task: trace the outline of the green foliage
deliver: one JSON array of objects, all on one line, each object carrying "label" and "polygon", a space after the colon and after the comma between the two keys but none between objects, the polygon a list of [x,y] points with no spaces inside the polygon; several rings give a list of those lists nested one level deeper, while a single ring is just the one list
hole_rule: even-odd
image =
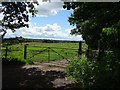
[{"label": "green foliage", "polygon": [[81,86],[84,88],[119,88],[120,78],[119,79],[120,71],[120,57],[119,50],[114,50],[110,52],[106,52],[104,55],[104,56],[101,61],[97,62],[95,61],[91,61],[85,58],[81,58],[80,60],[75,60],[71,61],[67,68],[67,73],[68,77],[72,78],[78,83],[82,84]]},{"label": "green foliage", "polygon": [[119,48],[119,43],[118,45],[119,41],[119,32],[120,34],[119,29],[111,28],[103,28],[102,33],[102,39],[104,43],[103,42],[104,48],[110,49],[113,48]]},{"label": "green foliage", "polygon": [[93,66],[92,65],[91,62],[86,59],[88,58],[82,58],[79,60],[73,60],[71,61],[69,67],[68,65],[66,72],[67,70],[67,75],[78,83],[81,83],[79,84],[83,86],[80,87],[86,88],[87,86],[87,88],[92,85],[94,81],[93,82],[94,78],[92,74],[93,74],[93,73],[92,69],[95,69],[91,67]]},{"label": "green foliage", "polygon": [[[65,3],[64,8],[72,8],[72,7],[74,3],[75,8],[74,11],[69,18],[68,22],[69,20],[70,25],[76,25],[76,28],[72,30],[71,29],[71,34],[82,34],[83,38],[86,42],[90,48],[95,49],[99,48],[98,41],[102,39],[104,41],[102,42],[107,41],[106,36],[101,34],[105,34],[105,31],[108,39],[110,37],[111,40],[115,42],[112,42],[108,44],[110,44],[112,43],[112,46],[114,43],[114,46],[118,48],[120,46],[118,46],[120,42],[120,37],[119,37],[120,32],[119,28],[120,18],[119,14],[120,12],[120,7],[119,3],[112,2],[110,3],[98,3],[76,2],[78,3],[74,2],[72,3],[68,2],[70,3]],[[117,42],[114,38],[112,38],[111,39],[111,34],[116,33]],[[109,47],[110,46],[106,47],[109,48]],[[105,29],[107,30],[102,30]]]},{"label": "green foliage", "polygon": [[113,28],[114,29],[110,28],[103,28],[102,32],[108,36],[114,34],[118,33],[117,32],[117,30]]},{"label": "green foliage", "polygon": [[107,87],[112,88],[119,88],[120,78],[119,79],[120,71],[120,57],[119,50],[112,50],[114,51],[105,53],[103,58],[101,59],[103,60],[98,63],[95,64],[99,67],[95,69],[97,69],[96,79],[96,83],[95,81],[94,87],[98,87],[109,88]]}]

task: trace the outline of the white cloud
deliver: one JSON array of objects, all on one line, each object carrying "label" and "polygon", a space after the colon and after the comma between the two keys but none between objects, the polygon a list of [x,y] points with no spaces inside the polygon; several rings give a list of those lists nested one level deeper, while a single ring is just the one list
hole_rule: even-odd
[{"label": "white cloud", "polygon": [[12,37],[21,36],[27,38],[31,38],[42,39],[40,38],[49,39],[54,39],[57,40],[55,39],[59,40],[57,39],[64,40],[73,40],[77,41],[82,40],[81,36],[80,35],[78,36],[74,36],[70,35],[70,30],[72,29],[68,29],[64,31],[63,32],[61,26],[59,26],[59,25],[55,23],[56,24],[47,24],[46,26],[40,27],[30,24],[30,28],[22,28],[18,29],[15,33],[12,33],[9,29],[5,37]]},{"label": "white cloud", "polygon": [[37,5],[36,8],[38,11],[37,16],[46,17],[51,15],[55,15],[59,12],[58,11],[62,10],[63,2],[50,2],[52,3],[46,2],[42,2],[38,1],[39,3],[38,7]]},{"label": "white cloud", "polygon": [[[0,24],[0,38],[3,33],[2,28],[2,27]],[[1,14],[0,12],[0,20],[2,20],[3,16],[2,12]]]},{"label": "white cloud", "polygon": [[44,1],[50,2],[48,1],[53,2],[63,2],[63,0],[36,0],[39,2],[44,2],[42,1],[46,2]]},{"label": "white cloud", "polygon": [[1,14],[0,12],[0,20],[2,20],[3,16],[2,12]]},{"label": "white cloud", "polygon": [[[35,3],[36,10],[38,10],[37,16],[44,17],[51,16],[52,15],[56,15],[60,10],[64,10],[63,9],[62,6],[63,8],[63,3],[65,3],[60,0],[56,1],[58,0],[54,1],[56,0],[51,0],[51,2],[42,2],[42,0],[38,0],[39,5],[36,5]],[[0,15],[0,21],[2,17],[2,16],[1,12]],[[29,15],[31,15],[30,13]]]},{"label": "white cloud", "polygon": [[48,24],[44,27],[43,28],[44,31],[50,31],[48,32],[53,31],[57,31],[61,30],[61,27],[55,23],[55,24],[52,25]]}]

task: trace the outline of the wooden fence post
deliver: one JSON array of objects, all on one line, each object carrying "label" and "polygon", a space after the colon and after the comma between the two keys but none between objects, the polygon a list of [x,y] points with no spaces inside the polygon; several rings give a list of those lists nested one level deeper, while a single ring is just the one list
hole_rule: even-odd
[{"label": "wooden fence post", "polygon": [[88,50],[87,48],[85,55],[88,57],[86,58],[90,58],[90,47],[88,45]]},{"label": "wooden fence post", "polygon": [[27,57],[27,44],[25,44],[24,47],[24,59],[28,58]]},{"label": "wooden fence post", "polygon": [[48,47],[48,63],[50,60],[50,47]]},{"label": "wooden fence post", "polygon": [[78,56],[82,54],[82,41],[80,41],[79,44],[78,55]]},{"label": "wooden fence post", "polygon": [[6,60],[7,58],[7,56],[8,46],[6,46],[5,57]]}]

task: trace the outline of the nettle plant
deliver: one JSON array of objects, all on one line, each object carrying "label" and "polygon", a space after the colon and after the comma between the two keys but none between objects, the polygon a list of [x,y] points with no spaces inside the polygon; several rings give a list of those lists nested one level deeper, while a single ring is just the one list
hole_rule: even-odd
[{"label": "nettle plant", "polygon": [[76,60],[72,60],[69,64],[66,71],[67,72],[67,76],[73,80],[77,83],[78,83],[79,86],[83,88],[119,88],[120,78],[119,79],[120,71],[120,55],[119,50],[112,50],[114,51],[104,53],[104,55],[101,60],[101,61],[97,62],[99,61],[93,61],[83,57],[80,59]]}]

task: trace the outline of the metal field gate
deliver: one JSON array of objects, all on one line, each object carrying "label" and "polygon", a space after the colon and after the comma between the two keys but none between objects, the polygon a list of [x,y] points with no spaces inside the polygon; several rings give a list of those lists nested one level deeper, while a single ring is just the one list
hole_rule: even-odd
[{"label": "metal field gate", "polygon": [[50,62],[48,61],[61,60],[66,59],[67,60],[72,59],[78,56],[78,49],[76,48],[66,48],[52,47],[47,47],[33,46],[27,46],[26,53],[25,51],[26,55],[25,58],[28,60],[37,61],[41,62],[45,61]]}]

